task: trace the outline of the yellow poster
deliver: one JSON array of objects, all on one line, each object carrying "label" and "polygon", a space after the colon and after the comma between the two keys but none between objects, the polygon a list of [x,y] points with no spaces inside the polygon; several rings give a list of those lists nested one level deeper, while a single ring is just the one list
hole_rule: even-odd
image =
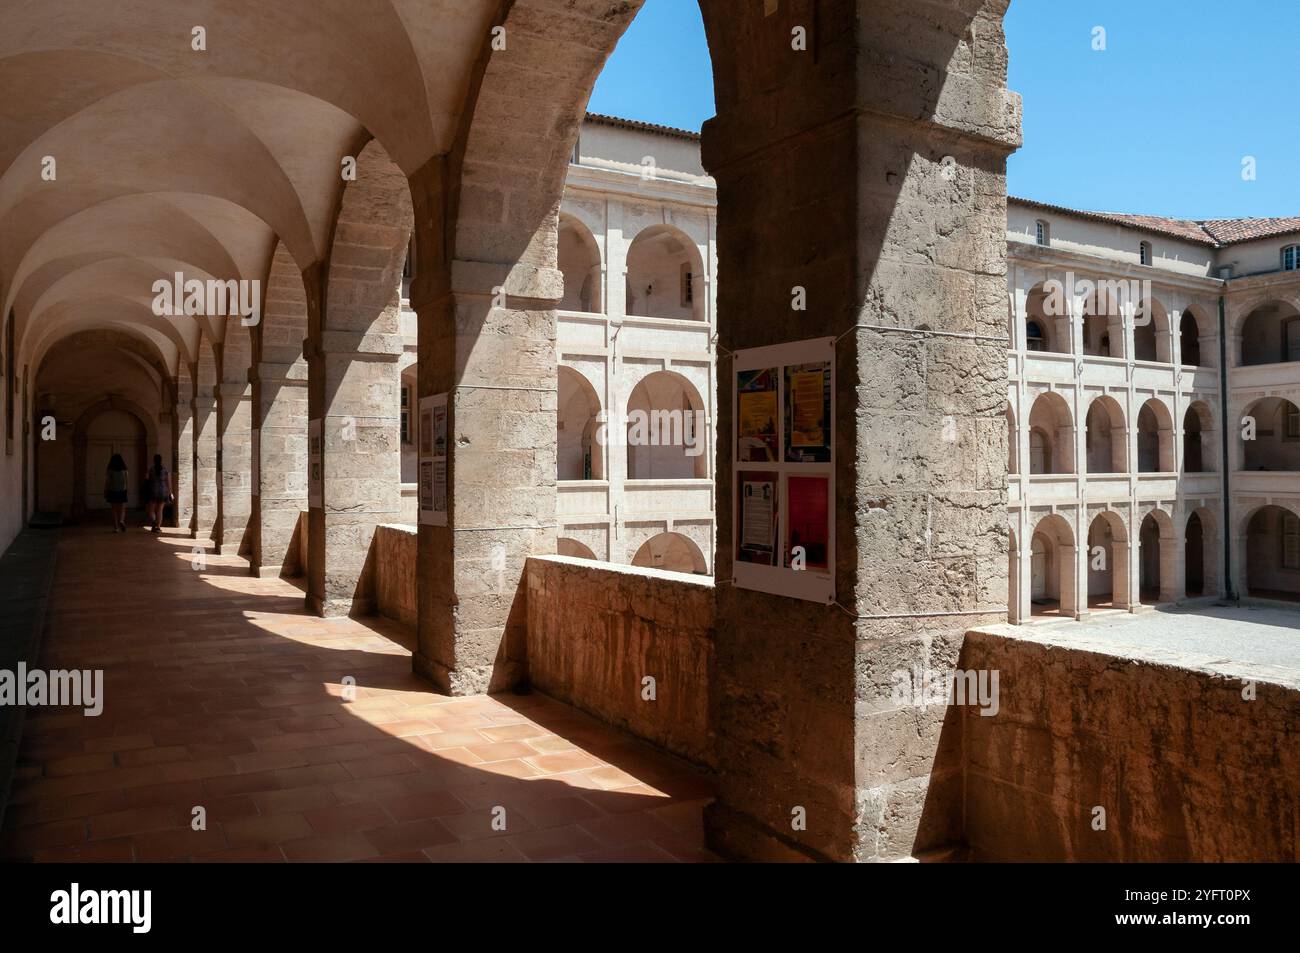
[{"label": "yellow poster", "polygon": [[791,437],[791,447],[821,447],[826,445],[824,410],[824,372],[819,369],[812,372],[796,372],[790,375],[793,409],[793,423]]}]

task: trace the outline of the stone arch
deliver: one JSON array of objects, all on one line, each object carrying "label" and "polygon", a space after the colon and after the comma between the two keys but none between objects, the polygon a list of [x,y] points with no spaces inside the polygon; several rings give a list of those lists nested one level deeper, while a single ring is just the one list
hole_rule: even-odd
[{"label": "stone arch", "polygon": [[685,376],[672,371],[657,371],[641,379],[630,393],[625,411],[628,479],[703,479],[708,477],[708,424],[705,405],[697,389]]},{"label": "stone arch", "polygon": [[1128,471],[1127,455],[1128,438],[1123,409],[1113,397],[1102,394],[1095,396],[1089,404],[1085,420],[1085,449],[1088,473],[1123,473]]},{"label": "stone arch", "polygon": [[1096,356],[1119,358],[1127,357],[1132,351],[1130,342],[1126,339],[1122,301],[1106,286],[1093,291],[1075,303],[1081,318],[1086,353]]},{"label": "stone arch", "polygon": [[1300,443],[1296,442],[1300,435],[1300,407],[1286,398],[1271,396],[1254,400],[1243,410],[1242,419],[1250,418],[1254,419],[1254,440],[1242,440],[1242,468],[1246,470],[1279,471],[1300,471]]},{"label": "stone arch", "polygon": [[1032,474],[1067,474],[1075,472],[1073,429],[1073,419],[1069,405],[1060,393],[1049,391],[1037,395],[1031,406],[1028,423],[1030,438],[1030,456],[1028,472]]},{"label": "stone arch", "polygon": [[1174,457],[1173,420],[1168,406],[1161,398],[1153,397],[1146,400],[1140,407],[1136,423],[1137,435],[1137,473],[1171,473],[1177,471],[1177,463]]},{"label": "stone arch", "polygon": [[604,313],[603,286],[603,264],[600,246],[591,231],[581,219],[568,213],[560,213],[557,233],[557,264],[563,276],[564,295],[560,303],[561,310],[589,313]]},{"label": "stone arch", "polygon": [[153,452],[158,452],[158,434],[155,416],[136,403],[125,398],[111,396],[85,409],[73,426],[73,486],[72,515],[74,519],[83,518],[86,512],[85,500],[88,490],[86,473],[88,434],[94,421],[106,412],[119,411],[131,415],[138,422],[145,437],[144,445],[136,460],[126,459],[131,480],[139,483],[148,467],[148,462]]},{"label": "stone arch", "polygon": [[1238,320],[1234,329],[1240,340],[1239,366],[1247,366],[1300,361],[1300,302],[1288,298],[1270,297],[1262,300],[1258,299],[1238,308]]},{"label": "stone arch", "polygon": [[1156,505],[1141,513],[1137,526],[1138,551],[1138,574],[1137,583],[1141,601],[1150,604],[1173,602],[1177,597],[1178,585],[1176,531],[1171,514]]},{"label": "stone arch", "polygon": [[1219,555],[1222,545],[1214,512],[1205,505],[1193,509],[1188,514],[1184,527],[1184,593],[1190,598],[1219,595],[1221,591],[1219,576]]},{"label": "stone arch", "polygon": [[564,481],[579,480],[603,480],[605,472],[604,414],[597,392],[585,375],[571,367],[560,364],[557,368],[558,399],[557,404],[557,479]]},{"label": "stone arch", "polygon": [[632,240],[627,251],[626,314],[636,316],[683,319],[702,321],[707,319],[704,266],[703,257],[693,239],[680,229],[670,225],[662,224],[642,229]]},{"label": "stone arch", "polygon": [[595,561],[599,561],[593,550],[588,546],[580,541],[567,537],[558,537],[557,542],[557,554],[562,556],[585,559]]},{"label": "stone arch", "polygon": [[1034,352],[1070,353],[1069,327],[1069,305],[1059,293],[1054,295],[1048,287],[1048,282],[1044,281],[1032,286],[1026,295],[1024,333],[1026,350]]},{"label": "stone arch", "polygon": [[1300,513],[1290,501],[1286,504],[1269,503],[1255,508],[1243,520],[1241,556],[1244,566],[1241,596],[1289,601],[1300,601]]},{"label": "stone arch", "polygon": [[1137,305],[1134,311],[1133,326],[1133,354],[1136,361],[1171,363],[1173,359],[1171,336],[1171,324],[1168,310],[1156,297],[1150,297]]},{"label": "stone arch", "polygon": [[1212,351],[1206,343],[1213,335],[1207,331],[1207,325],[1199,307],[1189,306],[1183,310],[1179,324],[1180,350],[1180,364],[1185,367],[1211,367],[1216,365]]},{"label": "stone arch", "polygon": [[1074,533],[1067,520],[1058,513],[1042,516],[1033,529],[1030,550],[1030,591],[1031,613],[1035,615],[1058,615],[1064,618],[1074,618],[1079,612],[1075,580],[1075,564],[1076,546]]},{"label": "stone arch", "polygon": [[1195,400],[1189,404],[1183,416],[1183,455],[1182,468],[1185,473],[1213,472],[1218,469],[1216,465],[1217,460],[1213,411],[1205,401]]},{"label": "stone arch", "polygon": [[702,552],[696,543],[687,536],[673,532],[664,532],[654,536],[641,545],[634,556],[631,565],[647,568],[655,568],[670,571],[697,574],[708,574],[708,567]]},{"label": "stone arch", "polygon": [[1096,515],[1089,524],[1086,563],[1087,605],[1091,608],[1106,608],[1127,609],[1130,604],[1131,594],[1129,574],[1129,544],[1128,531],[1120,515],[1108,509]]}]

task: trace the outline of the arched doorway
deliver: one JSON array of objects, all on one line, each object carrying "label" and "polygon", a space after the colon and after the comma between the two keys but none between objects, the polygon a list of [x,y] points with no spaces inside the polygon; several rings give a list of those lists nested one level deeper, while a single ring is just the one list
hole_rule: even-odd
[{"label": "arched doorway", "polygon": [[1274,505],[1264,505],[1257,510],[1248,518],[1245,545],[1245,595],[1258,598],[1300,602],[1300,516],[1290,509]]},{"label": "arched doorway", "polygon": [[120,454],[128,467],[128,508],[134,509],[140,505],[140,493],[141,483],[148,468],[148,446],[145,426],[134,413],[121,409],[112,409],[99,414],[91,422],[85,432],[85,462],[83,507],[87,511],[107,510],[109,506],[104,497],[104,481],[109,462],[114,454]]},{"label": "arched doorway", "polygon": [[1127,470],[1127,433],[1124,422],[1123,410],[1114,398],[1103,395],[1093,400],[1087,412],[1085,440],[1088,473],[1121,473]]},{"label": "arched doorway", "polygon": [[558,388],[557,415],[557,480],[565,481],[600,480],[604,478],[604,448],[601,436],[601,409],[598,396],[587,378],[575,369],[562,365],[557,368]]},{"label": "arched doorway", "polygon": [[1165,403],[1155,397],[1145,402],[1139,412],[1137,424],[1138,434],[1138,473],[1173,473],[1176,469],[1174,459],[1172,418]]},{"label": "arched doorway", "polygon": [[708,477],[708,434],[703,402],[694,386],[685,378],[673,372],[661,371],[650,374],[638,383],[630,395],[627,406],[627,477],[631,480],[703,479]]},{"label": "arched doorway", "polygon": [[1072,619],[1077,613],[1074,566],[1075,550],[1074,535],[1067,521],[1061,516],[1054,514],[1045,517],[1036,525],[1031,542],[1030,589],[1031,611],[1033,615],[1058,616]]},{"label": "arched doorway", "polygon": [[1074,472],[1072,448],[1073,423],[1069,406],[1060,393],[1048,392],[1038,396],[1032,405],[1029,417],[1030,439],[1030,474],[1066,474]]},{"label": "arched doorway", "polygon": [[1176,597],[1176,591],[1174,586],[1175,546],[1172,521],[1167,513],[1159,509],[1148,512],[1140,524],[1139,537],[1138,582],[1141,603],[1154,604],[1173,601]]},{"label": "arched doorway", "polygon": [[707,316],[705,305],[703,262],[699,250],[691,239],[678,229],[663,225],[649,227],[638,234],[628,249],[626,287],[627,315],[690,320],[705,320]]},{"label": "arched doorway", "polygon": [[557,236],[557,263],[564,280],[564,295],[560,305],[560,310],[589,313],[603,313],[601,252],[588,226],[572,215],[562,214],[559,220]]},{"label": "arched doorway", "polygon": [[1089,608],[1107,608],[1128,609],[1130,604],[1129,551],[1127,532],[1122,519],[1115,513],[1107,511],[1097,515],[1090,525],[1088,535],[1087,570],[1088,604]]},{"label": "arched doorway", "polygon": [[1204,529],[1199,515],[1194,512],[1188,517],[1184,541],[1185,565],[1185,592],[1188,597],[1199,597],[1205,593],[1205,573],[1204,569],[1205,551]]}]

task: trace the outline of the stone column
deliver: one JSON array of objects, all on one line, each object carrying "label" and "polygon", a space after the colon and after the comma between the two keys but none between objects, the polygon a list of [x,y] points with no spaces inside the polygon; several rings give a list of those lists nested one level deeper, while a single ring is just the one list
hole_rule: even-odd
[{"label": "stone column", "polygon": [[251,511],[251,465],[252,441],[251,386],[246,382],[224,380],[218,386],[217,414],[219,422],[220,459],[218,519],[216,534],[216,550],[218,554],[235,555],[248,552],[250,543],[245,539]]},{"label": "stone column", "polygon": [[1061,573],[1058,583],[1060,588],[1059,597],[1060,613],[1063,618],[1080,619],[1086,615],[1086,606],[1082,604],[1081,594],[1086,592],[1086,585],[1081,584],[1080,573],[1081,561],[1078,556],[1080,547],[1058,544],[1057,554],[1061,567],[1065,567],[1067,571]]},{"label": "stone column", "polygon": [[194,484],[194,512],[191,527],[191,537],[198,539],[208,539],[214,531],[217,517],[217,459],[218,451],[216,401],[211,392],[199,385],[192,401],[194,444],[193,480]]},{"label": "stone column", "polygon": [[178,381],[175,417],[177,424],[174,454],[171,465],[174,486],[173,525],[178,528],[192,528],[194,509],[194,480],[193,475],[194,453],[194,428],[192,383],[186,378]]},{"label": "stone column", "polygon": [[[734,505],[732,364],[720,358],[716,668],[710,689],[719,766],[717,798],[705,817],[708,843],[723,854],[748,858],[866,860],[904,857],[958,839],[962,779],[956,711],[895,702],[894,688],[907,673],[952,671],[969,627],[1006,620],[1007,576],[1005,463],[1006,331],[1005,158],[1018,144],[1018,102],[1005,91],[1006,52],[1000,20],[1007,3],[864,0],[819,5],[815,24],[803,4],[718,3],[702,7],[709,26],[736,41],[718,69],[718,115],[704,129],[704,164],[719,184],[719,354],[821,337],[836,338],[835,606],[737,589],[732,583]],[[791,52],[792,30],[809,30],[809,53]],[[795,287],[807,290],[808,311],[790,308]]]},{"label": "stone column", "polygon": [[374,331],[325,330],[320,335],[320,351],[309,358],[312,391],[320,396],[313,413],[321,421],[322,475],[320,504],[310,508],[309,536],[308,607],[324,617],[370,613],[373,609],[373,581],[368,566],[376,526],[401,521],[400,421],[400,377],[397,363],[404,350],[400,328],[380,322]]},{"label": "stone column", "polygon": [[1132,610],[1131,584],[1131,561],[1129,553],[1130,546],[1127,540],[1113,540],[1110,557],[1112,568],[1112,599],[1114,608],[1119,609]]},{"label": "stone column", "polygon": [[1159,601],[1164,602],[1176,602],[1185,598],[1185,547],[1183,537],[1175,532],[1170,538],[1161,537],[1159,543],[1160,585]]},{"label": "stone column", "polygon": [[249,568],[255,576],[295,575],[297,569],[287,564],[301,517],[308,509],[307,477],[308,437],[308,376],[305,362],[290,364],[260,362],[252,370],[253,408],[258,438],[255,447],[259,458],[255,461],[251,503],[252,549]]},{"label": "stone column", "polygon": [[452,695],[501,690],[514,683],[522,671],[526,632],[523,571],[528,556],[556,552],[556,309],[563,293],[562,274],[555,268],[455,260],[441,288],[434,268],[412,293],[420,326],[419,395],[448,393],[449,454],[447,480],[448,524],[419,526],[419,635],[414,670]]}]

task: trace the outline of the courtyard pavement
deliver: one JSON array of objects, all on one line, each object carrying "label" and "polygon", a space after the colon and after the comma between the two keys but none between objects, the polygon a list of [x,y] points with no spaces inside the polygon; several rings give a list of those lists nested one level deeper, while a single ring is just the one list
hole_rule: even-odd
[{"label": "courtyard pavement", "polygon": [[[134,527],[124,536],[103,525],[63,530],[39,667],[47,669],[103,669],[105,701],[97,718],[69,708],[29,708],[0,843],[0,859],[108,861],[691,861],[715,859],[703,849],[701,813],[711,794],[707,781],[687,767],[563,704],[537,694],[462,698],[441,696],[411,674],[411,634],[382,619],[319,619],[304,612],[302,591],[286,580],[252,578],[244,559],[209,554],[196,563],[191,540],[176,530],[157,538]],[[194,830],[195,808],[204,808],[206,825]],[[355,697],[344,690],[347,676],[355,680]]]},{"label": "courtyard pavement", "polygon": [[1006,628],[1018,637],[1218,672],[1272,678],[1300,687],[1300,604],[1294,608],[1244,603],[1239,607],[1207,605],[1150,608],[1135,614],[1120,612],[1095,614],[1084,621],[1042,622],[1027,626]]}]

